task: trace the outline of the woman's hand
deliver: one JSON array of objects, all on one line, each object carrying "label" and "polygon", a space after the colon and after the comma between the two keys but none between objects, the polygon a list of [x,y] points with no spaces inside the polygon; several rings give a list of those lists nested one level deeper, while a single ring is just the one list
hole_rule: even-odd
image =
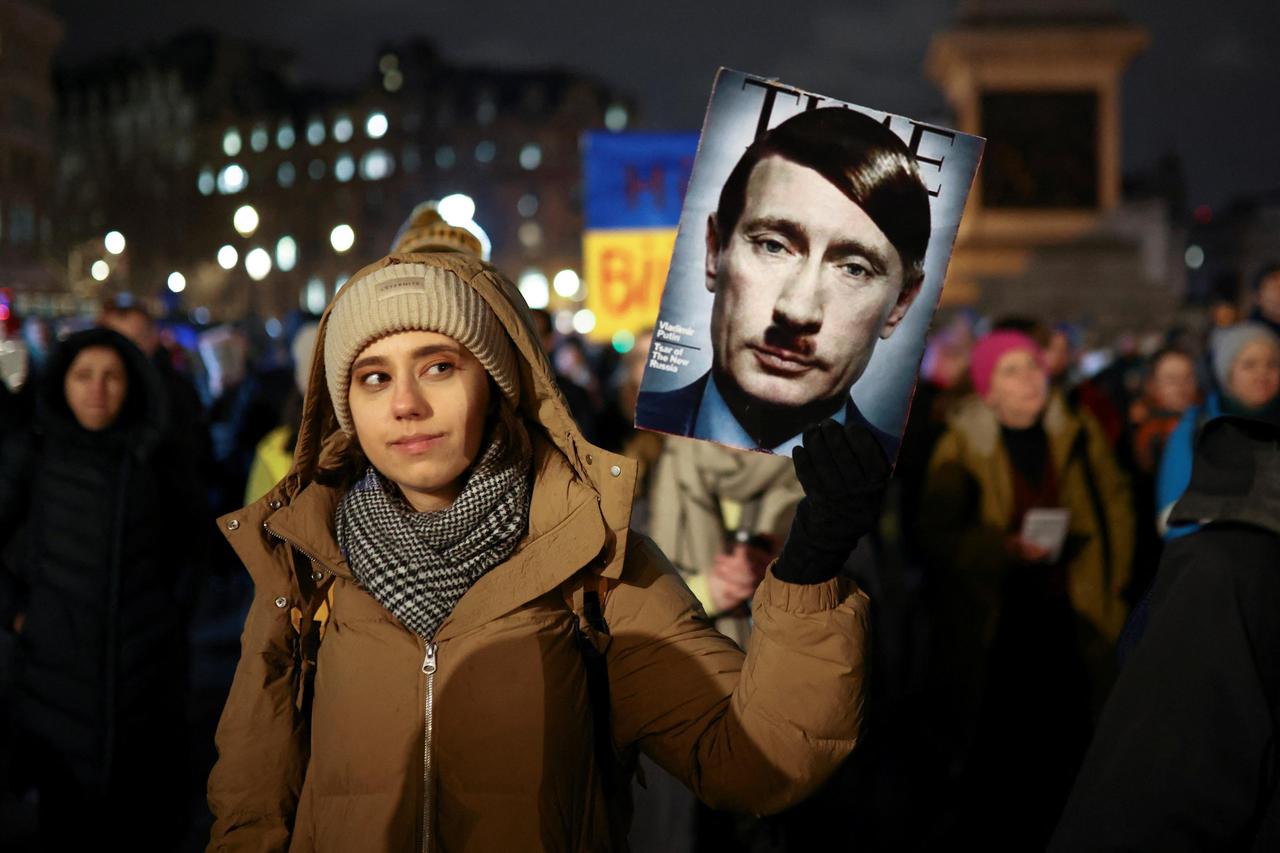
[{"label": "woman's hand", "polygon": [[1006,541],[1006,550],[1010,557],[1016,561],[1028,564],[1047,562],[1050,555],[1049,550],[1026,539],[1019,535],[1011,535]]},{"label": "woman's hand", "polygon": [[862,536],[874,528],[877,522],[891,470],[877,439],[867,426],[861,423],[840,424],[830,419],[804,433],[803,446],[794,449],[793,462],[797,476],[805,491],[774,573],[778,579],[792,583],[811,584],[824,582],[836,576]]},{"label": "woman's hand", "polygon": [[762,549],[751,544],[735,543],[731,551],[716,554],[708,586],[712,606],[716,613],[725,613],[734,610],[750,598],[764,577],[771,555]]}]

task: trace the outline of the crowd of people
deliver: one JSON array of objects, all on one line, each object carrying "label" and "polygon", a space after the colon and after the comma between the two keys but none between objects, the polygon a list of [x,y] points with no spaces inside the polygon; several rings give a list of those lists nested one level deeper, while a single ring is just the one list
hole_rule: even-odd
[{"label": "crowd of people", "polygon": [[[1247,318],[1114,343],[1102,361],[1085,359],[1084,330],[1044,318],[940,315],[929,343],[883,511],[867,518],[866,535],[830,546],[819,512],[820,474],[803,484],[789,459],[637,430],[632,425],[649,337],[622,354],[557,332],[548,313],[533,311],[527,341],[514,313],[500,318],[521,351],[514,354],[469,342],[491,380],[490,410],[542,402],[539,424],[558,430],[567,411],[586,443],[636,463],[631,528],[654,539],[720,632],[746,650],[761,629],[771,562],[797,563],[795,525],[810,532],[805,566],[823,562],[815,554],[851,552],[842,569],[869,596],[870,670],[858,749],[817,792],[798,805],[717,775],[731,766],[762,773],[768,759],[696,771],[686,750],[710,749],[691,732],[736,732],[702,706],[645,707],[639,734],[664,761],[641,756],[630,842],[635,851],[808,849],[819,840],[840,849],[934,849],[960,836],[994,850],[1044,849],[1080,850],[1095,816],[1123,813],[1090,805],[1123,779],[1095,753],[1121,754],[1136,732],[1117,723],[1111,693],[1140,721],[1151,715],[1160,689],[1126,684],[1127,672],[1148,679],[1175,653],[1153,649],[1178,598],[1161,554],[1225,511],[1174,509],[1202,475],[1192,461],[1198,437],[1220,422],[1280,425],[1280,266],[1259,275]],[[49,850],[127,830],[139,850],[202,847],[213,819],[198,806],[214,757],[211,726],[226,698],[246,616],[259,632],[279,604],[249,613],[254,589],[214,521],[243,507],[292,501],[300,465],[321,482],[327,453],[313,406],[335,364],[350,372],[357,353],[334,357],[316,317],[297,317],[280,337],[232,334],[256,354],[244,372],[209,362],[136,305],[114,304],[31,356],[32,374],[18,391],[0,385],[3,453],[0,463],[0,626],[6,634],[2,692],[6,835],[21,843],[20,816],[38,802],[38,821],[26,830]],[[233,810],[254,757],[225,758],[259,732],[225,722],[211,802]],[[661,599],[669,614],[615,592],[610,612],[677,620],[679,595]],[[1036,531],[1044,510],[1066,510],[1061,531],[1046,539]],[[555,503],[538,485],[563,475],[538,469],[531,512]],[[363,415],[354,405],[328,427],[358,433]],[[546,452],[511,430],[503,435],[539,464]],[[359,526],[341,549],[358,577]],[[512,764],[475,738],[472,760]],[[616,715],[622,687],[657,692],[663,684],[613,681]],[[453,327],[409,324],[407,334],[447,336]],[[515,375],[538,376],[546,363],[546,387],[523,388]],[[381,512],[351,503],[352,525]],[[794,747],[787,732],[761,725],[756,731]],[[442,769],[463,787],[474,782],[454,764]],[[214,832],[231,832],[238,818],[224,811]],[[689,689],[710,704],[723,685]],[[334,780],[355,765],[333,754]],[[393,366],[406,354],[390,350],[371,354]],[[700,655],[726,654],[699,634]],[[390,581],[369,575],[360,584],[374,592]],[[431,618],[386,606],[404,622]],[[252,706],[244,687],[227,709]],[[367,448],[365,464],[394,479]],[[329,568],[313,556],[318,586]],[[742,815],[786,807],[770,819]],[[756,676],[784,682],[761,663]],[[323,628],[325,614],[300,613]]]}]

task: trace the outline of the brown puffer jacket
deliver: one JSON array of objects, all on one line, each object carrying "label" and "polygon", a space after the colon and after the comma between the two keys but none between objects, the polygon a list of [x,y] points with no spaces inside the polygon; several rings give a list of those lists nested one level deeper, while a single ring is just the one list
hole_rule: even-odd
[{"label": "brown puffer jacket", "polygon": [[[447,269],[478,290],[508,330],[521,356],[521,412],[532,426],[535,480],[527,538],[513,555],[474,584],[437,632],[434,675],[427,676],[426,645],[357,585],[335,542],[332,517],[342,489],[333,476],[349,447],[332,414],[320,358],[315,360],[293,470],[272,492],[219,522],[254,579],[255,595],[242,637],[242,655],[217,734],[219,759],[209,780],[209,800],[215,819],[209,850],[379,851],[622,850],[629,816],[625,793],[607,799],[592,737],[592,714],[582,653],[575,643],[575,616],[561,589],[595,573],[609,582],[604,611],[608,635],[580,626],[605,654],[614,745],[622,769],[640,748],[713,806],[762,813],[777,811],[812,792],[854,748],[864,707],[867,597],[846,581],[799,587],[768,577],[755,598],[755,629],[746,655],[709,625],[694,598],[654,544],[628,530],[635,464],[584,442],[559,395],[518,291],[490,267],[462,255],[401,255],[384,259],[361,271],[420,263]],[[311,617],[327,594],[329,613],[309,685]]]}]

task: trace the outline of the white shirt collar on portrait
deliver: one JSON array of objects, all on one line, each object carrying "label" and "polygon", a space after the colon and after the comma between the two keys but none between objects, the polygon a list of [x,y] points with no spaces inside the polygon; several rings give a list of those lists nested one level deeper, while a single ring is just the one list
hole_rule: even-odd
[{"label": "white shirt collar on portrait", "polygon": [[[719,391],[712,372],[705,388],[693,430],[693,437],[708,439],[731,446],[746,449],[756,449],[758,445],[737,420]],[[794,448],[802,444],[802,434],[798,434],[770,449],[774,454],[790,456]],[[842,406],[832,417],[838,422],[844,424],[849,406]]]}]

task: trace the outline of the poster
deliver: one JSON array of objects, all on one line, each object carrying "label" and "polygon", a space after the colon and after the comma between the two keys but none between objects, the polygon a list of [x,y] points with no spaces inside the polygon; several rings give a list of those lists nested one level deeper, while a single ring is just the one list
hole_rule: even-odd
[{"label": "poster", "polygon": [[671,434],[706,439],[734,447],[790,455],[805,428],[828,418],[861,420],[870,427],[891,460],[895,459],[930,321],[937,306],[960,219],[982,153],[983,139],[722,68],[717,74],[685,199],[637,406],[636,426]]},{"label": "poster", "polygon": [[584,135],[583,148],[585,201],[585,225],[583,250],[587,308],[593,312],[596,321],[590,337],[606,342],[619,332],[634,333],[653,326],[676,236],[676,230],[697,144],[696,133],[622,133],[594,132]]}]

